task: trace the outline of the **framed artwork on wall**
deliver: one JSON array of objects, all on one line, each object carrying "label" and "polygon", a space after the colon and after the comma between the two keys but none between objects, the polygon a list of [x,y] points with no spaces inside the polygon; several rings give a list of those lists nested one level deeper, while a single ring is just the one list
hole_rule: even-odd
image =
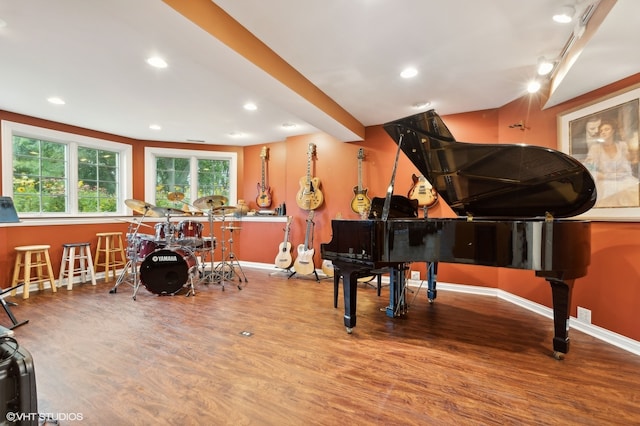
[{"label": "framed artwork on wall", "polygon": [[639,144],[640,122],[640,85],[636,85],[626,90],[558,115],[558,131],[559,149],[583,163],[592,174],[596,183],[598,198],[594,208],[579,217],[596,220],[615,221],[640,221],[640,165]]}]

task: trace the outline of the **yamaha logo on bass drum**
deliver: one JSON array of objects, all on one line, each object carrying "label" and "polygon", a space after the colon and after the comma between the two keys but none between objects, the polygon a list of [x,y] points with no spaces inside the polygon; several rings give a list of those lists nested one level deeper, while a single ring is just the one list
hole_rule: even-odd
[{"label": "yamaha logo on bass drum", "polygon": [[179,258],[175,255],[156,255],[152,257],[152,262],[156,263],[163,262],[177,262]]}]

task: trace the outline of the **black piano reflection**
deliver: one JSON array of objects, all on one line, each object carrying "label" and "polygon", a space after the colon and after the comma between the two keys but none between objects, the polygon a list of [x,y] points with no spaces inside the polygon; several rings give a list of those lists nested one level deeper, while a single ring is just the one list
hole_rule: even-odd
[{"label": "black piano reflection", "polygon": [[393,317],[405,311],[405,271],[409,262],[429,262],[427,298],[432,302],[436,296],[436,275],[438,262],[470,264],[532,270],[551,284],[554,318],[553,355],[561,359],[569,350],[568,323],[571,296],[574,280],[585,275],[590,261],[590,225],[588,221],[566,219],[587,211],[596,203],[595,184],[589,172],[578,161],[563,153],[542,147],[517,144],[478,144],[457,142],[434,110],[423,113],[385,124],[384,128],[418,169],[459,217],[455,218],[416,218],[417,214],[394,213],[391,204],[392,198],[398,204],[397,195],[392,195],[397,155],[392,180],[382,210],[373,206],[369,220],[332,220],[332,241],[321,245],[321,258],[333,261],[336,281],[343,277],[345,310],[344,323],[349,334],[356,325],[357,278],[383,267],[390,267],[390,303],[387,314]]}]

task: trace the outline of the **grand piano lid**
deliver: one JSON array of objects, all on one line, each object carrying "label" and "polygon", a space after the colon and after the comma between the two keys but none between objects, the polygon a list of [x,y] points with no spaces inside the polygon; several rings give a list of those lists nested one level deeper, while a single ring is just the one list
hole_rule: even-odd
[{"label": "grand piano lid", "polygon": [[438,114],[433,109],[425,112],[387,123],[383,127],[422,174],[432,185],[458,216],[506,218],[544,217],[549,214],[557,218],[576,216],[585,212],[594,206],[597,197],[595,183],[590,173],[579,161],[564,153],[544,147],[520,144],[488,144],[457,142]]}]

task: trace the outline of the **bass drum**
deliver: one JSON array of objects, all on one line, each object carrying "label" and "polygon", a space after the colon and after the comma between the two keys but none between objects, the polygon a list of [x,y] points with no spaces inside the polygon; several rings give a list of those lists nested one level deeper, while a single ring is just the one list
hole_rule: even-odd
[{"label": "bass drum", "polygon": [[147,256],[140,266],[140,278],[141,282],[150,292],[160,295],[172,295],[179,291],[187,282],[197,269],[197,261],[196,257],[190,250],[182,248],[168,248],[157,250]]}]

